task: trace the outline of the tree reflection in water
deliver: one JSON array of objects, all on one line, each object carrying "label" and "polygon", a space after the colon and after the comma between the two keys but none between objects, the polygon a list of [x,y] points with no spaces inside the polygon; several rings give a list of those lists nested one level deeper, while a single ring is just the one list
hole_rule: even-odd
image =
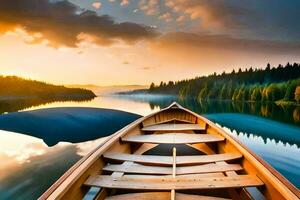
[{"label": "tree reflection in water", "polygon": [[169,105],[174,101],[176,101],[185,107],[199,114],[224,113],[238,113],[254,115],[278,121],[295,125],[300,126],[300,107],[292,105],[281,106],[271,102],[247,102],[224,100],[205,100],[199,101],[192,99],[186,99],[182,100],[175,97],[169,96],[161,96],[161,98],[148,98],[146,94],[142,97],[140,96],[128,95],[124,95],[119,98],[124,98],[142,102],[148,102],[152,110],[156,108],[163,108]]},{"label": "tree reflection in water", "polygon": [[16,112],[21,110],[28,109],[32,107],[49,104],[55,102],[63,102],[67,101],[78,102],[87,102],[92,100],[95,98],[85,97],[59,97],[57,98],[46,99],[40,98],[22,98],[16,99],[0,100],[0,114],[12,112]]}]

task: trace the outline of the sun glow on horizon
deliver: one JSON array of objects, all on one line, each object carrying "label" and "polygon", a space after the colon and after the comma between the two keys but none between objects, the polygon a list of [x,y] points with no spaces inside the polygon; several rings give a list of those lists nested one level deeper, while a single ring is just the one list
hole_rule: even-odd
[{"label": "sun glow on horizon", "polygon": [[[31,0],[25,3],[20,4],[16,15],[14,2],[19,0],[3,1],[3,8],[0,8],[0,75],[14,75],[26,78],[35,79],[56,84],[93,84],[106,86],[111,85],[148,85],[152,82],[157,84],[161,81],[173,81],[211,74],[215,72],[220,73],[224,71],[229,72],[233,69],[255,67],[265,67],[268,62],[274,65],[296,62],[300,62],[300,56],[299,40],[295,39],[298,32],[296,26],[289,25],[291,36],[285,40],[277,39],[288,34],[277,32],[279,36],[265,38],[265,30],[263,29],[258,32],[250,26],[253,19],[246,13],[242,13],[245,8],[238,3],[229,9],[222,4],[219,11],[208,2],[205,7],[197,1],[191,1],[190,5],[182,1],[154,1],[150,4],[146,1],[137,2],[129,1],[125,4],[100,1],[83,1],[73,0],[59,3],[46,0],[35,6]],[[243,16],[244,24],[248,27],[241,28],[238,19],[239,15]],[[272,25],[277,23],[277,19],[274,15]],[[36,15],[28,15],[28,8]],[[233,12],[235,8],[240,9],[240,13]],[[54,9],[53,5],[59,6],[60,10]],[[222,14],[228,18],[219,17],[218,13]],[[257,7],[250,8],[259,11]],[[272,13],[263,13],[267,15],[273,15]],[[292,22],[289,18],[283,20]],[[37,9],[41,5],[41,10]],[[292,7],[289,11],[293,11]]]}]

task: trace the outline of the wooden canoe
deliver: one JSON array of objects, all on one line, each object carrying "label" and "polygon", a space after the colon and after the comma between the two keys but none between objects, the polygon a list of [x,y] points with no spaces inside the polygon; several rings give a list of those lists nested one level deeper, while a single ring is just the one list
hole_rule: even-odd
[{"label": "wooden canoe", "polygon": [[209,200],[228,199],[287,199],[294,200],[300,197],[299,190],[269,165],[239,142],[209,120],[189,110],[174,102],[168,107],[150,115],[139,119],[107,138],[105,142],[84,157],[70,169],[38,199],[50,199],[98,199],[117,200],[122,199],[161,200],[169,199],[192,200],[205,199]]}]

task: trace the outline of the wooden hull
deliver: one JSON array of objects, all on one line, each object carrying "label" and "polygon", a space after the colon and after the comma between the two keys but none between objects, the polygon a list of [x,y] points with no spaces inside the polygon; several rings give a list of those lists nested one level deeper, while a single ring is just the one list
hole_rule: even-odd
[{"label": "wooden hull", "polygon": [[[109,137],[102,144],[79,161],[39,198],[42,199],[81,199],[85,198],[94,199],[186,199],[254,199],[258,198],[273,199],[299,199],[300,193],[293,185],[260,158],[235,139],[229,135],[210,121],[182,107],[178,103],[173,103],[168,107],[150,115],[137,120]],[[159,152],[170,146],[169,155],[154,155],[155,150]],[[197,151],[198,155],[191,155],[187,152],[181,152],[183,147]]]}]

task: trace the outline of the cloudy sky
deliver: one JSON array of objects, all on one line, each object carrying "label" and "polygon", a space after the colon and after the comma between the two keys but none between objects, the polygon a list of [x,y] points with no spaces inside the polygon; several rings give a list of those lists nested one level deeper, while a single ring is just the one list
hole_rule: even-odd
[{"label": "cloudy sky", "polygon": [[269,62],[273,65],[284,64],[288,62],[300,62],[300,1],[294,0],[186,0],[46,0],[0,0],[0,73],[6,75],[16,75],[61,84],[87,84],[91,83],[101,85],[149,84],[155,82],[184,79],[216,72],[230,71],[234,68],[263,67]]}]

